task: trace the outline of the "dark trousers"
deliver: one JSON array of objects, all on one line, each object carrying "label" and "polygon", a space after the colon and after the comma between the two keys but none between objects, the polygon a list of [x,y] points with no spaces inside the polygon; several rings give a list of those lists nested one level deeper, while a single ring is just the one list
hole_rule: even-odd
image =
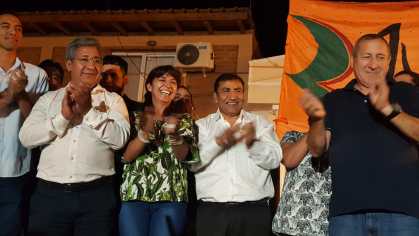
[{"label": "dark trousers", "polygon": [[35,191],[31,199],[28,232],[30,236],[89,236],[94,235],[109,236],[113,235],[115,231],[116,201],[112,177],[106,177],[87,183],[68,185],[48,182],[41,180],[38,181]]},{"label": "dark trousers", "polygon": [[4,178],[0,178],[0,236],[15,236],[20,235],[23,229],[22,222],[24,222],[22,217],[24,202],[24,191],[26,176],[22,176],[20,177]]},{"label": "dark trousers", "polygon": [[220,203],[200,202],[198,206],[197,215],[197,222],[196,226],[197,232],[197,236],[257,236],[271,236],[272,216],[271,211],[267,200],[259,200],[261,201],[238,203]]}]

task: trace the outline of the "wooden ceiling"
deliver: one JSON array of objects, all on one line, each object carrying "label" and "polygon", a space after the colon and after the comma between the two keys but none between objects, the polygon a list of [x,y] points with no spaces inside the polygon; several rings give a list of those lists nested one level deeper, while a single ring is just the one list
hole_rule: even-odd
[{"label": "wooden ceiling", "polygon": [[249,8],[218,8],[216,9],[175,9],[153,10],[123,10],[113,11],[109,10],[103,11],[92,10],[86,11],[22,12],[17,13],[23,23],[24,31],[26,36],[62,36],[85,35],[105,36],[110,35],[174,35],[197,34],[240,33],[245,33],[254,29],[254,25]]}]

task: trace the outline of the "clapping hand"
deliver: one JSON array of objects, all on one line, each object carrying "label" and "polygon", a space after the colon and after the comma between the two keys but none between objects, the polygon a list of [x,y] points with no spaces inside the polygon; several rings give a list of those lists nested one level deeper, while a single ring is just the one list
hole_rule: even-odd
[{"label": "clapping hand", "polygon": [[225,149],[228,149],[233,146],[237,143],[241,141],[243,138],[241,134],[240,133],[240,126],[238,125],[236,125],[232,127],[225,130],[224,131],[220,136],[216,137],[216,143],[221,146]]},{"label": "clapping hand", "polygon": [[90,110],[92,106],[91,101],[91,92],[92,88],[89,85],[82,82],[80,82],[76,84],[71,83],[69,84],[68,91],[72,100],[74,103],[73,109],[76,113],[81,115],[83,116]]},{"label": "clapping hand", "polygon": [[384,113],[385,108],[390,107],[389,96],[390,91],[386,81],[384,80],[383,80],[375,84],[370,90],[368,94],[371,105],[378,111]]},{"label": "clapping hand", "polygon": [[163,125],[164,133],[168,135],[172,135],[176,133],[177,128],[179,121],[179,119],[175,116],[168,116],[164,118],[165,122],[164,127]]},{"label": "clapping hand", "polygon": [[322,102],[312,93],[307,89],[305,89],[303,93],[303,95],[300,101],[300,103],[302,107],[305,112],[310,118],[311,121],[316,121],[324,119],[326,115],[326,112]]},{"label": "clapping hand", "polygon": [[239,131],[241,136],[240,135],[239,139],[245,140],[244,141],[249,149],[250,148],[256,140],[256,132],[255,125],[252,123],[246,123],[246,124],[242,126],[241,130]]},{"label": "clapping hand", "polygon": [[21,66],[13,71],[10,76],[8,91],[10,94],[12,98],[16,98],[19,94],[23,92],[28,82],[27,77],[24,71],[24,66],[22,62]]},{"label": "clapping hand", "polygon": [[90,110],[92,106],[91,101],[91,93],[92,87],[82,82],[75,84],[70,82],[67,88],[66,87],[65,95],[62,102],[62,113],[64,117],[68,120],[72,121],[72,123],[79,124],[86,113]]}]

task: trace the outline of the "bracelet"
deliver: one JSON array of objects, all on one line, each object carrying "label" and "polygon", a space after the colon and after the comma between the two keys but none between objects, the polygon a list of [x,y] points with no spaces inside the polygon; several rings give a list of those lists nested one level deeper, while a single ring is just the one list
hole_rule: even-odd
[{"label": "bracelet", "polygon": [[124,156],[121,156],[121,163],[125,164],[129,164],[130,162],[126,160],[125,160]]},{"label": "bracelet", "polygon": [[386,107],[390,107],[389,109],[393,110],[390,112],[392,113],[390,113],[384,117],[385,120],[389,122],[394,118],[399,115],[402,111],[402,110],[399,104],[395,103],[397,104],[391,104],[384,108],[383,110],[388,108]]},{"label": "bracelet", "polygon": [[176,128],[176,124],[166,123],[162,125],[164,126],[162,127],[169,129],[175,129]]},{"label": "bracelet", "polygon": [[184,142],[184,140],[182,136],[179,137],[181,138],[176,139],[178,138],[176,138],[172,135],[168,135],[168,141],[171,146],[175,146],[182,145]]},{"label": "bracelet", "polygon": [[148,138],[148,134],[146,132],[141,129],[138,132],[137,138],[142,142],[145,144],[150,143],[150,140]]}]

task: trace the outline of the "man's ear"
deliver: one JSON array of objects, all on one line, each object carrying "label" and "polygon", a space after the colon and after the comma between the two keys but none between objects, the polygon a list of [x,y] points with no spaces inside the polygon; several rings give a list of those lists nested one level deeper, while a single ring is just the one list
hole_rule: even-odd
[{"label": "man's ear", "polygon": [[72,71],[71,66],[72,68],[72,61],[71,60],[67,60],[66,63],[66,68],[68,72],[71,72]]},{"label": "man's ear", "polygon": [[123,84],[124,86],[127,85],[128,81],[128,77],[126,74],[123,78]]},{"label": "man's ear", "polygon": [[218,104],[218,99],[216,91],[215,93],[214,91],[213,96],[214,102]]}]

